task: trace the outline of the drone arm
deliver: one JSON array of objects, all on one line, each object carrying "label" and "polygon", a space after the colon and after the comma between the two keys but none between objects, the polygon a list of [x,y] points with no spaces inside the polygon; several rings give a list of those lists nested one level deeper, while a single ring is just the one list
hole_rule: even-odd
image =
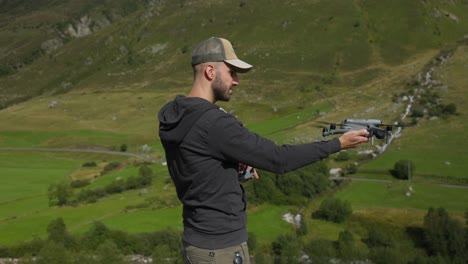
[{"label": "drone arm", "polygon": [[331,129],[329,130],[325,128],[322,131],[322,136],[325,137],[332,135],[339,134],[343,134],[351,130],[349,129]]}]

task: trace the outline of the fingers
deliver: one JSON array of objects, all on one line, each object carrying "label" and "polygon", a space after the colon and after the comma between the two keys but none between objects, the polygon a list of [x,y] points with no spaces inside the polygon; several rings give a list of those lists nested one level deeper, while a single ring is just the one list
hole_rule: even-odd
[{"label": "fingers", "polygon": [[258,180],[259,178],[259,176],[256,170],[254,168],[254,178]]},{"label": "fingers", "polygon": [[340,135],[339,139],[341,144],[341,148],[343,149],[352,148],[356,147],[362,143],[370,141],[369,140],[368,135],[369,135],[368,131],[366,129],[363,129],[359,130],[355,130],[344,133],[341,137]]}]

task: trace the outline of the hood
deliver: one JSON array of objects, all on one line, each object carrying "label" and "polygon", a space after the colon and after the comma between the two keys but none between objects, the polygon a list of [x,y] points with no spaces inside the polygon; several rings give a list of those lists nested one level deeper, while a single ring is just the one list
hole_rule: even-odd
[{"label": "hood", "polygon": [[202,114],[211,109],[218,109],[219,107],[212,103],[204,99],[195,97],[186,97],[179,94],[174,100],[166,104],[159,112],[158,116],[160,124],[159,133],[160,139],[165,142],[173,144],[179,144],[191,128],[196,122]]}]

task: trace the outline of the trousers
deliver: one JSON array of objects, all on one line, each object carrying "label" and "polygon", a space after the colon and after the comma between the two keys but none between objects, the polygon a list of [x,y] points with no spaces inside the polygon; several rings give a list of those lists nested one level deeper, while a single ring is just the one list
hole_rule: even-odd
[{"label": "trousers", "polygon": [[199,248],[182,241],[182,256],[185,264],[250,264],[250,257],[248,247],[246,242],[236,246],[220,249],[215,249],[215,250]]}]

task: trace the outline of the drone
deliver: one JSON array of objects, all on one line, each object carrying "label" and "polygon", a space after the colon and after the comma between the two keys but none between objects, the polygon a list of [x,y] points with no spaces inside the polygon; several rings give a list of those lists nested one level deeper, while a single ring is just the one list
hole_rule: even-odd
[{"label": "drone", "polygon": [[340,123],[332,123],[328,122],[316,121],[316,122],[329,125],[329,128],[323,128],[322,132],[322,136],[325,137],[332,135],[345,133],[349,131],[356,130],[366,129],[368,131],[366,137],[370,138],[373,146],[374,142],[374,136],[379,139],[385,139],[386,144],[388,144],[393,134],[392,133],[394,127],[404,127],[404,125],[398,124],[384,124],[381,120],[375,119],[346,119]]}]

